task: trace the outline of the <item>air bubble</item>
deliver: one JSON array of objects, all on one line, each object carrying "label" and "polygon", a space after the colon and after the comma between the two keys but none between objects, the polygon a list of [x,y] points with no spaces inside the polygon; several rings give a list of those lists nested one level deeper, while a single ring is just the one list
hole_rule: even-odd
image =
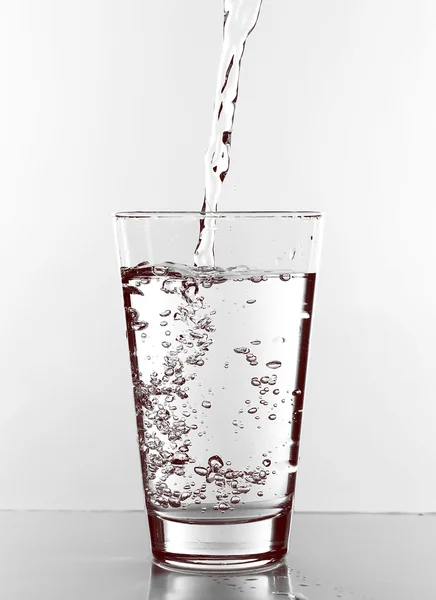
[{"label": "air bubble", "polygon": [[266,364],[267,367],[273,369],[277,369],[281,367],[282,365],[281,361],[275,360],[267,363]]},{"label": "air bubble", "polygon": [[208,472],[207,468],[201,467],[195,467],[194,470],[194,472],[201,476],[206,476]]},{"label": "air bubble", "polygon": [[223,461],[222,460],[218,455],[214,455],[209,458],[208,463],[210,468],[214,471],[219,471],[224,465]]}]

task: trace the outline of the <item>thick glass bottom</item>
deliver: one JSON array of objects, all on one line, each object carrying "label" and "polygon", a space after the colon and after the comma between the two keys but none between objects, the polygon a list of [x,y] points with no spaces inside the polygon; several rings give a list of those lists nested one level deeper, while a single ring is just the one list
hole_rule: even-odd
[{"label": "thick glass bottom", "polygon": [[226,522],[221,520],[196,522],[183,522],[170,520],[149,513],[149,520],[152,551],[155,559],[163,565],[172,568],[195,570],[234,570],[264,568],[278,561],[287,553],[292,511],[289,510],[273,517],[260,520]]}]

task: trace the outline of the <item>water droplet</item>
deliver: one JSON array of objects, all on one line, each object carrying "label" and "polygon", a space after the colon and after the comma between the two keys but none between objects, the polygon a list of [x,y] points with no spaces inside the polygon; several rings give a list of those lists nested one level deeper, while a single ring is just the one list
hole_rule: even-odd
[{"label": "water droplet", "polygon": [[171,342],[165,341],[163,341],[161,345],[165,348],[169,348],[171,346]]},{"label": "water droplet", "polygon": [[262,277],[260,276],[254,276],[249,279],[254,283],[260,283],[262,281]]},{"label": "water droplet", "polygon": [[268,418],[270,420],[274,420],[276,419],[276,415],[273,413],[269,415]]},{"label": "water droplet", "polygon": [[240,503],[240,498],[237,496],[232,496],[230,500],[231,503],[235,505]]},{"label": "water droplet", "polygon": [[265,467],[269,467],[271,464],[271,460],[267,459],[266,459],[262,461],[262,463]]},{"label": "water droplet", "polygon": [[303,313],[302,311],[301,318],[304,319],[308,319],[310,318],[310,314],[308,312],[304,311]]},{"label": "water droplet", "polygon": [[146,337],[147,339],[147,334],[146,333],[142,333],[141,336],[141,338],[145,339]]},{"label": "water droplet", "polygon": [[247,412],[250,414],[253,414],[257,412],[257,408],[255,407],[250,408]]},{"label": "water droplet", "polygon": [[226,368],[226,370],[229,366],[229,362],[226,361],[224,364],[224,368]]},{"label": "water droplet", "polygon": [[284,273],[280,275],[280,280],[285,281],[289,281],[291,278],[291,274],[287,273]]},{"label": "water droplet", "polygon": [[255,303],[256,301],[256,299],[250,299],[245,302],[250,305],[251,305]]},{"label": "water droplet", "polygon": [[267,367],[272,369],[276,369],[280,368],[282,364],[280,361],[276,360],[275,360],[267,363],[266,364]]},{"label": "water droplet", "polygon": [[167,269],[168,268],[164,267],[154,266],[156,267],[152,267],[152,272],[153,270],[154,275],[158,276],[162,276],[166,275],[167,271]]},{"label": "water droplet", "polygon": [[199,504],[201,504],[201,500],[200,498],[196,498],[194,502],[198,505]]},{"label": "water droplet", "polygon": [[239,348],[234,348],[234,352],[238,354],[249,354],[250,352],[249,348],[243,347],[237,347]]},{"label": "water droplet", "polygon": [[251,379],[251,384],[254,386],[260,386],[261,384],[259,379],[254,377],[254,378]]},{"label": "water droplet", "polygon": [[206,400],[205,399],[202,403],[202,406],[207,409],[211,408],[211,402]]},{"label": "water droplet", "polygon": [[227,503],[223,502],[221,503],[220,503],[218,508],[223,511],[227,510],[229,509],[229,505]]},{"label": "water droplet", "polygon": [[258,491],[257,494],[257,496],[262,497],[263,496],[263,492],[262,491]]},{"label": "water droplet", "polygon": [[273,390],[273,394],[275,395],[279,395],[280,391],[277,387],[276,389]]},{"label": "water droplet", "polygon": [[301,395],[301,390],[299,389],[297,389],[293,391],[292,394],[293,396],[297,396]]},{"label": "water droplet", "polygon": [[170,310],[166,310],[158,314],[162,317],[166,317],[170,315],[171,313],[171,311]]},{"label": "water droplet", "polygon": [[164,322],[163,320],[160,324],[160,326],[164,327],[168,325],[168,322],[164,320]]}]

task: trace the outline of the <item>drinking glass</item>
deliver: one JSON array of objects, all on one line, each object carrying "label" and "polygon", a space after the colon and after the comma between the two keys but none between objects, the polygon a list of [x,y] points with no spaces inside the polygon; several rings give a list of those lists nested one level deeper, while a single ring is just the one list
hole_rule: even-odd
[{"label": "drinking glass", "polygon": [[[233,569],[263,567],[279,560],[287,552],[294,501],[316,276],[320,255],[323,215],[317,212],[121,212],[114,215],[120,259],[122,285],[145,501],[154,558],[167,565],[195,569]],[[196,267],[194,256],[200,230],[213,235],[213,263]]]}]

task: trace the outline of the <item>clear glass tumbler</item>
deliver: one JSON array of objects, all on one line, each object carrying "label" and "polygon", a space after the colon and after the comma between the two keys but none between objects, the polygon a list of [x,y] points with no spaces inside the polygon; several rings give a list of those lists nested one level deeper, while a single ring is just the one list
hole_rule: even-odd
[{"label": "clear glass tumbler", "polygon": [[[274,563],[287,552],[294,498],[317,267],[319,262],[323,214],[316,212],[223,212],[206,214],[193,212],[133,212],[114,215],[121,265],[121,274],[146,509],[148,514],[153,555],[159,561],[176,567],[226,569],[261,567]],[[193,265],[199,230],[205,228],[213,232],[214,264],[200,267]]]}]

